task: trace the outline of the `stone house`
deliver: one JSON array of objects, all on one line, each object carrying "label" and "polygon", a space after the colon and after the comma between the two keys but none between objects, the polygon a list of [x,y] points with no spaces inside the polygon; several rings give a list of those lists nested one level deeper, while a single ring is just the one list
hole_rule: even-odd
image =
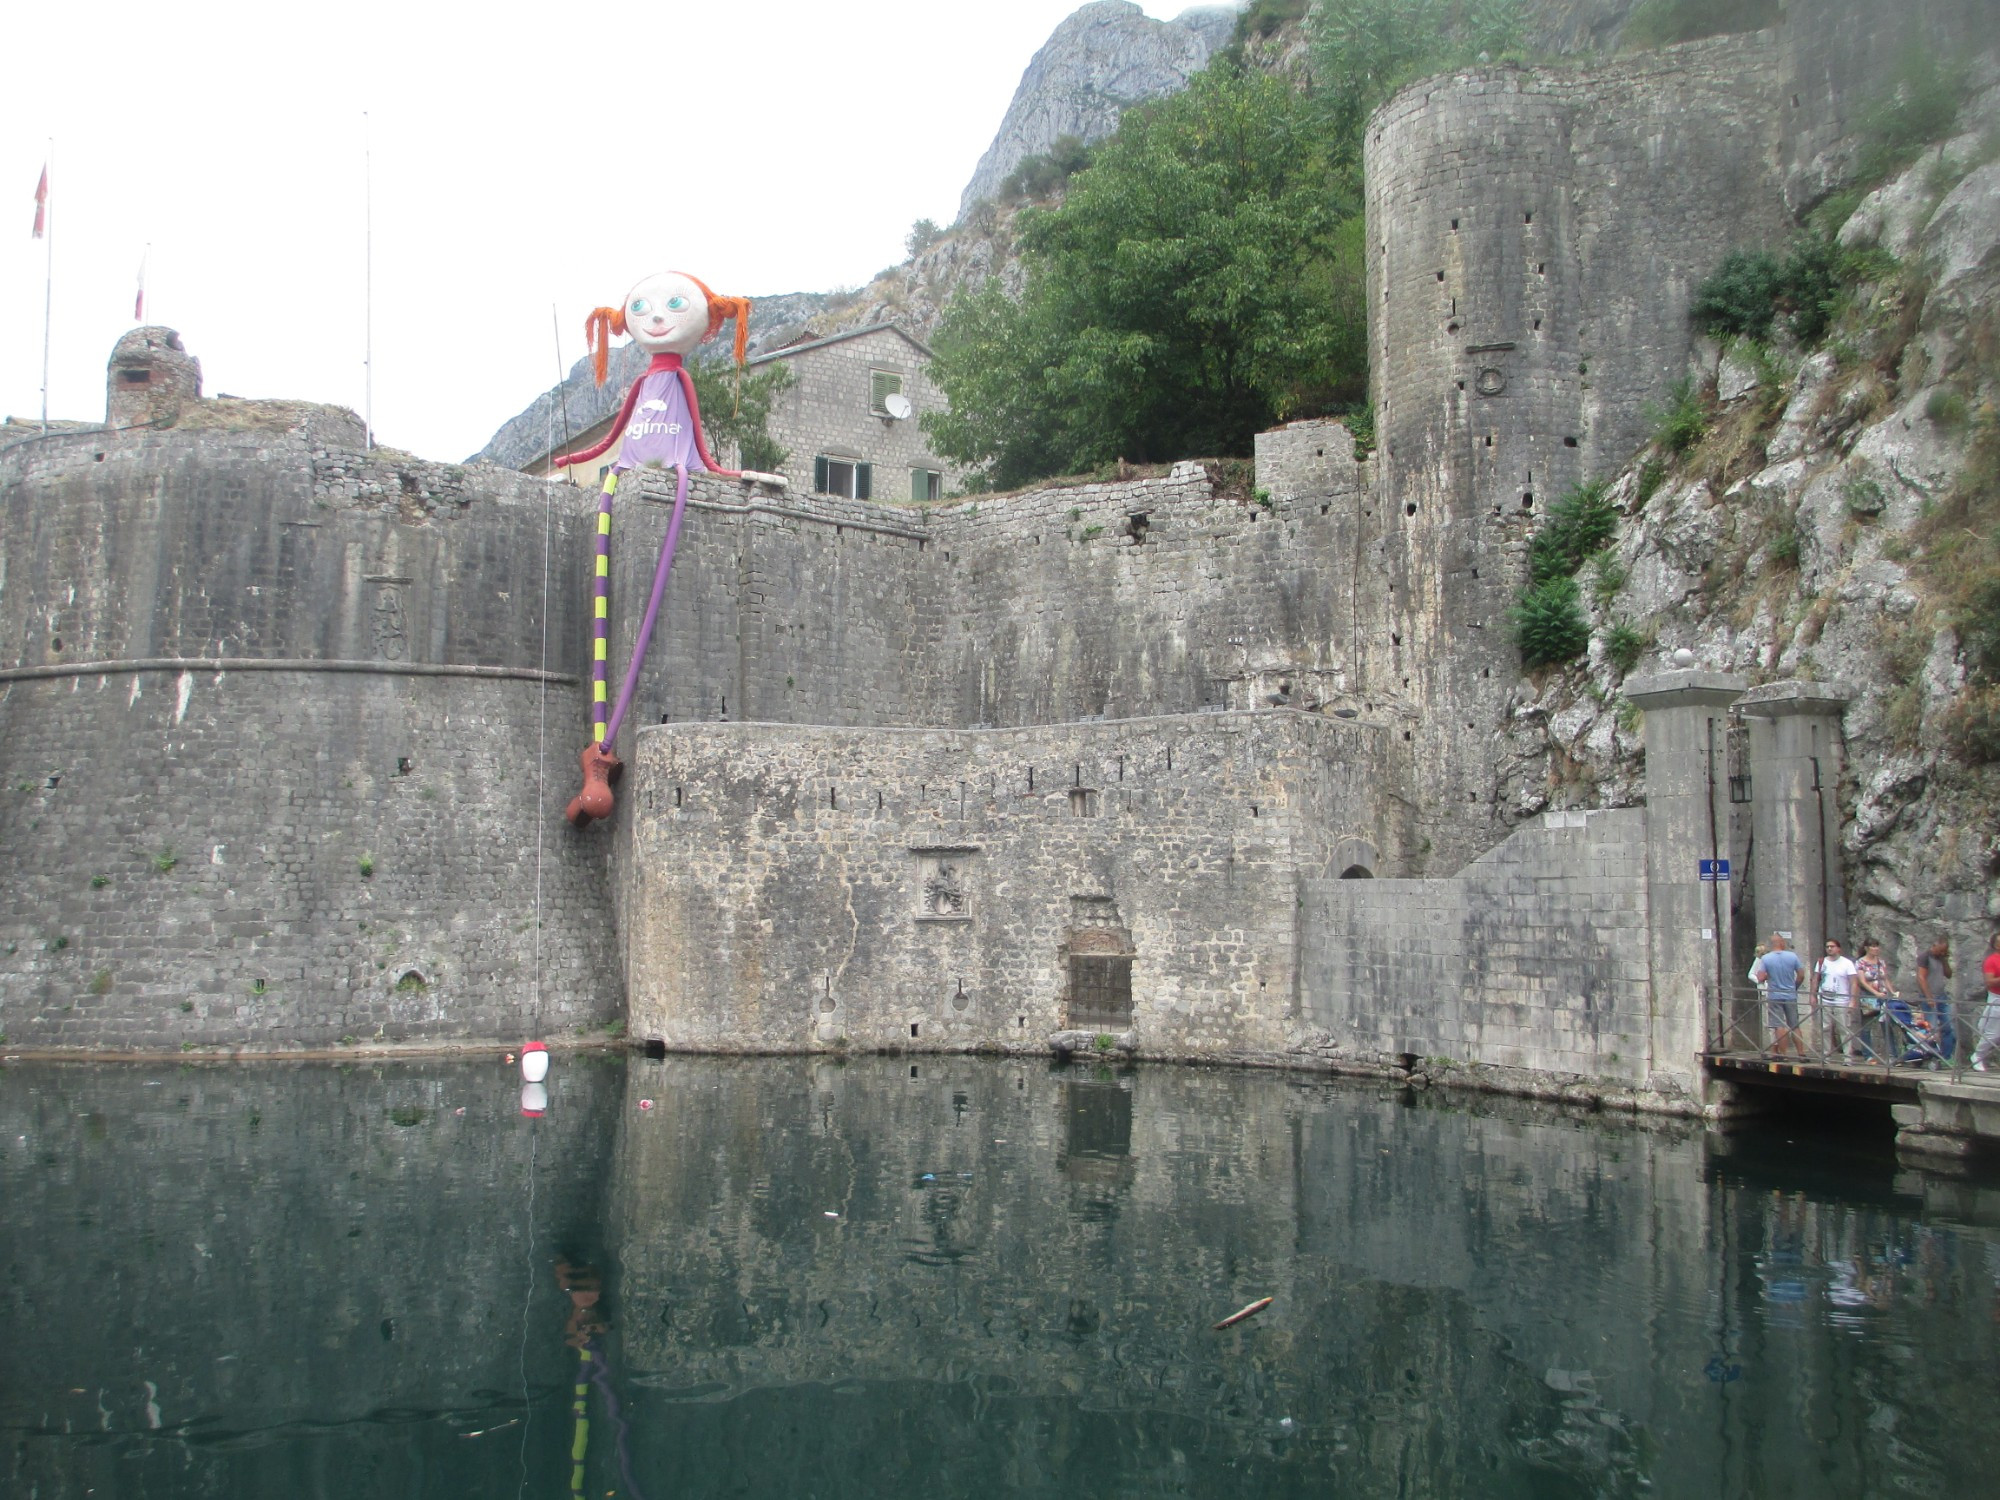
[{"label": "stone house", "polygon": [[[930,450],[919,420],[925,412],[944,409],[947,401],[928,376],[929,348],[893,324],[881,323],[800,341],[749,360],[749,374],[780,362],[792,373],[794,383],[773,402],[767,430],[787,455],[781,468],[794,493],[827,494],[850,499],[920,502],[944,497],[953,470]],[[609,456],[570,469],[574,482],[595,488]],[[582,449],[604,438],[615,418],[615,412],[571,440],[568,446]],[[550,455],[545,454],[523,467],[530,474],[546,474]],[[734,451],[715,454],[722,463],[736,463]]]}]

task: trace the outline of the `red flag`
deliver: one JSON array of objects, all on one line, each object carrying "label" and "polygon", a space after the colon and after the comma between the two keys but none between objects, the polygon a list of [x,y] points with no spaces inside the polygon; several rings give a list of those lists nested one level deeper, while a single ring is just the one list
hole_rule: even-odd
[{"label": "red flag", "polygon": [[48,171],[46,165],[42,171],[34,196],[36,208],[33,229],[33,237],[39,239],[44,237],[48,188]]},{"label": "red flag", "polygon": [[135,302],[134,321],[138,323],[144,323],[145,288],[146,268],[150,247],[148,246],[146,255],[142,257],[142,261],[138,273],[137,293]]}]

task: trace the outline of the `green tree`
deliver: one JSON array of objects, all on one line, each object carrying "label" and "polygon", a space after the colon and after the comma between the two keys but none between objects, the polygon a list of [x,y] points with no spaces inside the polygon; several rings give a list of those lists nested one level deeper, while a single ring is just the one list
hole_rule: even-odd
[{"label": "green tree", "polygon": [[1367,117],[1400,86],[1419,77],[1472,60],[1483,52],[1494,57],[1519,47],[1523,33],[1521,0],[1322,0],[1310,22],[1314,70],[1329,117],[1335,160],[1344,167],[1358,168],[1361,141]]},{"label": "green tree", "polygon": [[754,374],[743,374],[739,390],[737,373],[731,365],[702,361],[688,364],[701,410],[702,427],[719,462],[725,462],[721,450],[733,440],[738,446],[738,463],[743,468],[764,472],[778,471],[789,455],[768,433],[768,417],[775,398],[794,384],[792,372],[780,362],[767,365]]},{"label": "green tree", "polygon": [[1028,277],[1018,303],[993,284],[955,301],[936,333],[933,373],[952,406],[923,420],[940,452],[962,463],[988,465],[991,481],[1003,487],[1124,457],[1138,462],[1247,451],[1253,434],[1274,420],[1366,393],[1360,220],[1345,218],[1332,192],[1322,118],[1309,100],[1277,78],[1211,66],[1180,94],[1133,111],[1072,180],[1061,207],[1023,213],[1018,229]]}]

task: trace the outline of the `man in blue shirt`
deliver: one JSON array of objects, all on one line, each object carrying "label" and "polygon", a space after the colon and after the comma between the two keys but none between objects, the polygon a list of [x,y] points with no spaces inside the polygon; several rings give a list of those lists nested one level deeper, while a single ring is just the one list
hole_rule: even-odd
[{"label": "man in blue shirt", "polygon": [[1805,967],[1782,934],[1773,933],[1769,941],[1769,951],[1756,963],[1751,976],[1757,983],[1768,985],[1767,1024],[1772,1038],[1769,1050],[1774,1053],[1790,1052],[1803,1057],[1807,1051],[1799,1035],[1798,992]]}]

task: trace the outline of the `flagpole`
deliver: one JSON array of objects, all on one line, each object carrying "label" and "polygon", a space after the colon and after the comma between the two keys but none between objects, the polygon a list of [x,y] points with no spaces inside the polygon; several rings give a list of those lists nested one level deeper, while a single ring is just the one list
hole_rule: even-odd
[{"label": "flagpole", "polygon": [[372,148],[368,112],[364,110],[364,275],[365,297],[364,322],[364,421],[365,449],[372,451],[373,443],[372,408]]},{"label": "flagpole", "polygon": [[49,378],[52,314],[53,194],[53,137],[48,142],[48,154],[45,169],[49,174],[49,189],[44,201],[45,285],[44,355],[42,374],[41,432],[46,435],[49,429]]}]

